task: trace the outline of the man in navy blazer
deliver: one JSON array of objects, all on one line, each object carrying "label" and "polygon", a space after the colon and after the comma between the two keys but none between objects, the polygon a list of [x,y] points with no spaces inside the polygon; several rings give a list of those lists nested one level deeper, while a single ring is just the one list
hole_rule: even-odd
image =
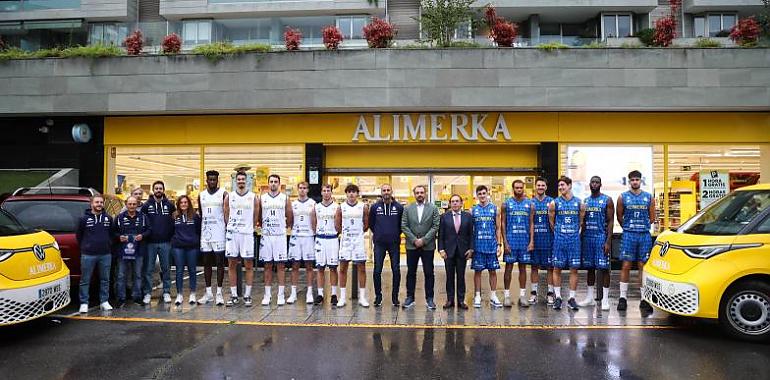
[{"label": "man in navy blazer", "polygon": [[[464,300],[465,296],[465,272],[467,261],[472,257],[474,247],[472,214],[462,210],[463,200],[460,195],[455,194],[450,197],[450,210],[446,211],[441,217],[439,225],[438,250],[445,262],[447,281],[446,279],[447,302],[443,305],[443,309],[449,309],[454,307],[455,297],[459,309],[467,310],[468,307]],[[455,294],[455,280],[457,284],[457,290]]]}]

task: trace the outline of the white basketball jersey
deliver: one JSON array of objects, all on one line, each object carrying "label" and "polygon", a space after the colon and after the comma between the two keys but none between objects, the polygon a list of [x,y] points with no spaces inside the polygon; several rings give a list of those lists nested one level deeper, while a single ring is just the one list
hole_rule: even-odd
[{"label": "white basketball jersey", "polygon": [[229,217],[227,226],[227,230],[236,233],[253,233],[254,229],[254,204],[256,196],[253,192],[249,191],[243,195],[240,195],[236,192],[232,192],[229,197]]},{"label": "white basketball jersey", "polygon": [[314,211],[316,203],[313,199],[308,198],[304,202],[297,200],[292,201],[293,219],[292,236],[313,236],[314,232],[311,225],[311,215]]},{"label": "white basketball jersey", "polygon": [[318,203],[315,207],[316,215],[316,234],[319,235],[336,236],[338,232],[337,232],[335,224],[335,217],[340,205],[335,202],[333,202],[327,206],[322,203]]},{"label": "white basketball jersey", "polygon": [[199,194],[200,200],[200,207],[202,218],[201,242],[225,242],[225,224],[223,207],[225,190],[221,188],[211,195],[206,189]]},{"label": "white basketball jersey", "polygon": [[341,205],[342,213],[342,235],[343,239],[348,238],[355,238],[363,236],[363,226],[364,204],[359,202],[352,206],[345,202]]},{"label": "white basketball jersey", "polygon": [[269,236],[278,236],[286,234],[286,196],[284,193],[280,193],[274,197],[267,193],[261,195],[262,232],[262,235]]}]

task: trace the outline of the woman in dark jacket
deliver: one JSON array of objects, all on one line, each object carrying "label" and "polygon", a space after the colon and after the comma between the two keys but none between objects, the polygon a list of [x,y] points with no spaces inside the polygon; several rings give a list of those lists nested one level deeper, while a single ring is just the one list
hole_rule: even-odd
[{"label": "woman in dark jacket", "polygon": [[183,300],[183,286],[184,268],[187,267],[187,272],[189,276],[190,288],[189,302],[191,305],[197,303],[196,294],[196,278],[197,258],[199,254],[201,223],[201,219],[199,215],[195,213],[190,198],[186,195],[182,195],[177,199],[175,212],[173,213],[174,225],[174,232],[171,242],[173,259],[176,267],[176,285],[177,295],[175,303],[177,306],[182,304]]}]

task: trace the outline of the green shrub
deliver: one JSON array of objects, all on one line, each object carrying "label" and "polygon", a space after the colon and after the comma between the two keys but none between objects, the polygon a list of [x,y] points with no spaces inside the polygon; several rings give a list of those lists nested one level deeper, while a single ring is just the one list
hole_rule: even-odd
[{"label": "green shrub", "polygon": [[449,45],[450,48],[480,48],[484,47],[483,45],[475,41],[451,41]]},{"label": "green shrub", "polygon": [[124,51],[119,47],[111,45],[94,44],[96,45],[70,47],[62,50],[58,56],[66,58],[79,57],[89,58],[106,57],[112,57],[124,55]]},{"label": "green shrub", "polygon": [[551,51],[559,49],[566,49],[570,47],[560,42],[550,42],[548,43],[542,43],[536,46],[538,49],[546,51]]},{"label": "green shrub", "polygon": [[579,47],[586,48],[604,48],[607,46],[606,43],[598,40],[595,40],[588,44],[582,45]]},{"label": "green shrub", "polygon": [[52,48],[48,49],[41,49],[36,51],[30,52],[31,58],[42,58],[57,57],[61,57],[62,51],[60,48]]},{"label": "green shrub", "polygon": [[650,28],[646,28],[638,31],[635,35],[640,41],[643,45],[648,46],[649,46],[653,45],[654,31],[654,29]]},{"label": "green shrub", "polygon": [[698,38],[695,43],[694,46],[698,48],[718,48],[722,47],[722,45],[719,41],[708,38]]},{"label": "green shrub", "polygon": [[213,63],[216,63],[226,57],[244,53],[255,52],[268,52],[272,49],[269,45],[261,44],[251,44],[236,46],[229,42],[217,42],[213,43],[200,45],[192,49],[192,53],[204,55],[207,59]]},{"label": "green shrub", "polygon": [[30,58],[31,54],[26,51],[16,47],[12,47],[7,49],[0,52],[0,61],[4,61],[14,59],[21,59]]}]

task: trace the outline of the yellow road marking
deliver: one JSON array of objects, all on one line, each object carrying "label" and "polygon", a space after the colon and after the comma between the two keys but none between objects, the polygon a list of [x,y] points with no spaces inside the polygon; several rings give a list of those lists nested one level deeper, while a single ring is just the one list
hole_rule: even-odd
[{"label": "yellow road marking", "polygon": [[639,330],[646,329],[657,330],[678,328],[677,326],[659,325],[594,325],[590,326],[568,325],[425,325],[415,324],[403,325],[397,324],[329,323],[307,323],[244,321],[218,320],[198,320],[151,318],[121,317],[81,316],[60,316],[68,319],[81,320],[136,322],[173,323],[196,324],[227,324],[253,326],[276,327],[337,327],[360,328],[391,329],[467,329],[471,330],[478,329],[542,330],[601,330],[618,329]]}]

